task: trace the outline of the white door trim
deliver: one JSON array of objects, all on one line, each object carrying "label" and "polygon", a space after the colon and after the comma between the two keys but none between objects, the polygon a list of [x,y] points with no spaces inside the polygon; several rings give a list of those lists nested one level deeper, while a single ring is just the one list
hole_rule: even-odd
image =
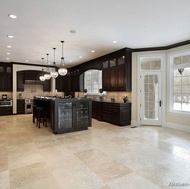
[{"label": "white door trim", "polygon": [[146,54],[143,52],[144,53],[139,53],[137,56],[137,111],[137,123],[139,127],[141,125],[140,118],[140,75],[141,69],[140,71],[141,61],[140,63],[141,58],[160,58],[161,60],[161,79],[162,91],[161,89],[162,95],[162,113],[161,111],[162,117],[162,122],[161,124],[162,126],[166,124],[166,115],[165,117],[166,109],[166,75],[166,56],[165,52],[161,53],[149,52],[151,54]]}]

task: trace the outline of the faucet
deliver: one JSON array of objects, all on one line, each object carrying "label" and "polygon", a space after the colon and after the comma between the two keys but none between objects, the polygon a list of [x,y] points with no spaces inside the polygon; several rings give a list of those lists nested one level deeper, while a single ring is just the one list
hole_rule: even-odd
[{"label": "faucet", "polygon": [[72,98],[72,96],[70,95],[63,97],[65,98],[69,99],[67,98]]}]

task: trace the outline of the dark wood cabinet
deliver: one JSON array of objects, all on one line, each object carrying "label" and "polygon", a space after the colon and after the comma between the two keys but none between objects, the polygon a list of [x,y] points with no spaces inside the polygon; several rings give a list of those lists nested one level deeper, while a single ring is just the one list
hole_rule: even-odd
[{"label": "dark wood cabinet", "polygon": [[13,114],[13,110],[12,106],[8,107],[0,107],[0,115],[12,115]]},{"label": "dark wood cabinet", "polygon": [[41,84],[43,84],[43,90],[44,92],[48,92],[51,91],[51,80],[44,80],[46,81],[42,81]]},{"label": "dark wood cabinet", "polygon": [[130,58],[128,62],[126,60],[128,59],[124,56],[121,57],[115,58],[112,60],[107,61],[103,62],[102,75],[102,80],[103,90],[110,91],[131,91],[131,68],[130,64],[131,64]]},{"label": "dark wood cabinet", "polygon": [[92,118],[96,119],[100,121],[102,120],[102,102],[96,101],[92,101]]},{"label": "dark wood cabinet", "polygon": [[23,71],[19,71],[18,73],[17,71],[17,91],[24,91],[24,72]]},{"label": "dark wood cabinet", "polygon": [[92,110],[92,103],[91,99],[84,98],[82,99],[74,99],[76,98],[70,99],[46,99],[34,98],[34,104],[38,106],[42,106],[47,108],[46,109],[49,114],[48,121],[49,119],[51,130],[52,128],[53,133],[57,134],[62,133],[77,131],[86,129],[91,126]]},{"label": "dark wood cabinet", "polygon": [[25,100],[23,99],[17,99],[17,114],[24,114],[25,112]]},{"label": "dark wood cabinet", "polygon": [[79,75],[72,75],[71,78],[71,91],[78,92],[76,91],[80,91],[79,82],[80,84],[79,77],[80,79]]},{"label": "dark wood cabinet", "polygon": [[56,88],[58,92],[65,92],[65,94],[68,93],[68,90],[70,86],[69,83],[70,82],[69,77],[68,75],[64,76],[60,76],[60,74],[56,79]]},{"label": "dark wood cabinet", "polygon": [[29,70],[25,71],[18,71],[17,74],[17,91],[24,91],[24,84],[30,83],[32,84],[36,84],[43,85],[43,89],[46,93],[47,92],[51,91],[51,80],[40,81],[39,78],[39,76],[44,74],[45,72]]},{"label": "dark wood cabinet", "polygon": [[12,91],[12,64],[6,63],[0,63],[0,82],[1,80],[0,85],[0,91]]},{"label": "dark wood cabinet", "polygon": [[131,123],[131,103],[117,103],[107,102],[93,101],[92,104],[92,117],[100,121],[105,121],[116,125],[123,126],[130,125]]}]

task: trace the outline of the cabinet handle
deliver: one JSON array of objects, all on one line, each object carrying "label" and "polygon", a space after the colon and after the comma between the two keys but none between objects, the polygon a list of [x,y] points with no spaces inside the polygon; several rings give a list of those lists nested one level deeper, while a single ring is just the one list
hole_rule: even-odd
[{"label": "cabinet handle", "polygon": [[159,102],[159,106],[161,107],[162,103],[161,99]]}]

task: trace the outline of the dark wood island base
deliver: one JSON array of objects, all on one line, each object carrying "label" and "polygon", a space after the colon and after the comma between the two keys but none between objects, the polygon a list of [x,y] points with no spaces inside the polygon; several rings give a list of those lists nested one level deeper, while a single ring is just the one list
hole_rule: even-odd
[{"label": "dark wood island base", "polygon": [[45,113],[48,126],[50,126],[54,134],[57,134],[70,132],[88,129],[92,124],[92,103],[91,99],[85,98],[81,98],[79,99],[75,98],[67,99],[63,99],[51,97],[34,97],[34,104],[38,107],[42,107],[46,113]]}]

